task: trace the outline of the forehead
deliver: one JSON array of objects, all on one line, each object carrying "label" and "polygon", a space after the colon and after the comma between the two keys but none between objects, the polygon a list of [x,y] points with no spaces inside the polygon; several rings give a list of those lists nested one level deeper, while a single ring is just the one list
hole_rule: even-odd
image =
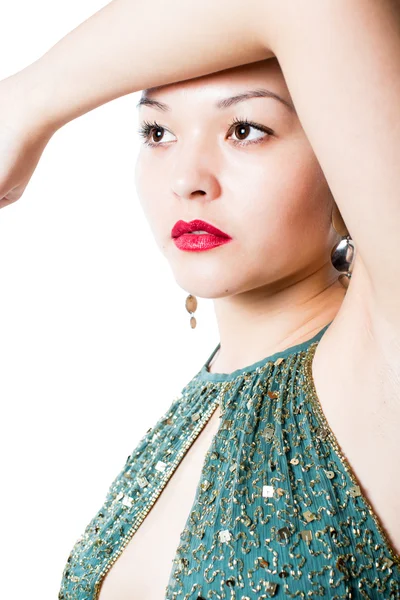
[{"label": "forehead", "polygon": [[223,109],[250,98],[259,97],[272,98],[289,112],[295,113],[295,109],[277,59],[273,58],[228,69],[207,75],[162,86],[154,87],[143,91],[142,96],[137,106],[149,106],[165,112],[172,110],[175,105],[190,100],[205,103],[216,109]]}]

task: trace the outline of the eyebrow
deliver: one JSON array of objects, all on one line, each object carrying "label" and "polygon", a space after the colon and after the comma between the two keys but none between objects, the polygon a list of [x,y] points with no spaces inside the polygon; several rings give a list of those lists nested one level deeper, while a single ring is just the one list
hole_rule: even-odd
[{"label": "eyebrow", "polygon": [[[219,109],[223,109],[252,98],[271,98],[279,102],[284,106],[292,113],[296,113],[296,110],[293,104],[277,94],[273,91],[261,88],[261,89],[247,91],[236,95],[219,100],[216,102],[215,107]],[[152,107],[165,112],[171,110],[170,106],[167,104],[150,98],[144,95],[139,101],[136,107],[137,108],[144,105]]]}]

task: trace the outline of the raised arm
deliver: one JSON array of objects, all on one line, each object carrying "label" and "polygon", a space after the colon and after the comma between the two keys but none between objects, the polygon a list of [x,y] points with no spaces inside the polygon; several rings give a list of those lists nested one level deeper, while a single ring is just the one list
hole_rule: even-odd
[{"label": "raised arm", "polygon": [[64,37],[41,57],[23,69],[0,82],[0,208],[7,206],[21,197],[52,135],[66,123],[115,98],[140,90],[195,77],[274,56],[265,43],[261,18],[264,0],[204,0],[200,2],[192,0],[113,0]]},{"label": "raised arm", "polygon": [[65,36],[41,57],[18,74],[19,81],[24,88],[28,87],[42,117],[57,128],[77,117],[115,98],[140,90],[195,77],[273,56],[272,52],[265,46],[261,19],[263,0],[204,0],[200,2],[192,0],[151,0],[114,0]]}]

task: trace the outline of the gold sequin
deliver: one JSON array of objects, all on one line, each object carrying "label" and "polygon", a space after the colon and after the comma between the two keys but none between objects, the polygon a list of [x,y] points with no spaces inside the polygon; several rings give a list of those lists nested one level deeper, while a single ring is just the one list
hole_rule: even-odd
[{"label": "gold sequin", "polygon": [[356,497],[361,495],[361,491],[359,486],[357,485],[352,485],[348,490],[348,492],[351,497]]},{"label": "gold sequin", "polygon": [[327,436],[328,438],[329,433],[328,429],[322,426],[320,426],[316,431],[316,437],[322,440],[326,440]]},{"label": "gold sequin", "polygon": [[310,530],[302,530],[301,529],[300,534],[302,538],[305,542],[311,542],[312,538],[312,531]]},{"label": "gold sequin", "polygon": [[264,430],[263,434],[267,442],[271,442],[274,436],[275,430],[273,427],[266,427]]},{"label": "gold sequin", "polygon": [[270,582],[265,582],[265,591],[267,592],[268,596],[269,597],[273,597],[276,593],[278,586],[276,583]]},{"label": "gold sequin", "polygon": [[268,568],[269,566],[269,562],[266,560],[262,558],[259,558],[259,563],[261,567]]},{"label": "gold sequin", "polygon": [[277,530],[277,539],[280,543],[281,542],[287,543],[287,542],[289,539],[290,535],[290,531],[288,527],[284,527]]},{"label": "gold sequin", "polygon": [[391,559],[387,557],[383,557],[382,561],[384,565],[385,568],[390,568],[394,563]]},{"label": "gold sequin", "polygon": [[204,491],[205,491],[211,486],[211,482],[207,480],[205,480],[200,484],[200,488]]},{"label": "gold sequin", "polygon": [[143,488],[147,486],[149,482],[145,476],[139,476],[138,478],[137,476],[137,481],[140,487]]},{"label": "gold sequin", "polygon": [[303,515],[304,517],[307,522],[311,522],[311,521],[315,520],[315,515],[310,511],[308,510],[303,513]]}]

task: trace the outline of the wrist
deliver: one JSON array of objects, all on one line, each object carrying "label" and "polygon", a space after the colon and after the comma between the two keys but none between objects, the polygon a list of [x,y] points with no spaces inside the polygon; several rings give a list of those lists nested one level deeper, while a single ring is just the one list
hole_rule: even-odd
[{"label": "wrist", "polygon": [[63,124],[58,122],[51,105],[52,94],[51,87],[47,86],[46,78],[41,76],[40,69],[36,68],[36,63],[33,64],[0,81],[0,105],[6,106],[6,114],[10,119],[14,114],[16,121],[20,126],[44,135],[50,138]]}]

